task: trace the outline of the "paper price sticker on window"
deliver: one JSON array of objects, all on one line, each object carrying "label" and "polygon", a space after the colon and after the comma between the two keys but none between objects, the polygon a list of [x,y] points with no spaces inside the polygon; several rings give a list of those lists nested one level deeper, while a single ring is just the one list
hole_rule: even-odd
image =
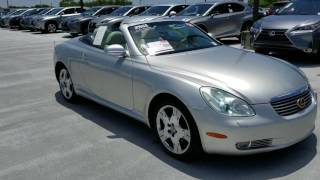
[{"label": "paper price sticker on window", "polygon": [[99,28],[98,26],[97,32],[94,38],[93,45],[101,46],[100,45],[102,44],[103,38],[106,32],[107,28],[107,26],[100,26]]},{"label": "paper price sticker on window", "polygon": [[150,55],[154,55],[160,53],[172,51],[174,51],[173,47],[171,46],[169,42],[165,40],[160,40],[162,41],[159,41],[147,43],[147,50]]}]

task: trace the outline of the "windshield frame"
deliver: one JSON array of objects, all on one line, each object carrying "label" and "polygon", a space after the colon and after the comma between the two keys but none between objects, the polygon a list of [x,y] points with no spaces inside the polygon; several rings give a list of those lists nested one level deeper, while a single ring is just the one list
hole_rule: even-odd
[{"label": "windshield frame", "polygon": [[[176,21],[172,20],[174,21],[155,21],[153,22],[141,23],[126,25],[126,28],[125,28],[129,35],[131,39],[134,46],[134,48],[140,55],[148,57],[149,56],[158,56],[170,54],[175,54],[184,52],[188,52],[192,51],[197,50],[212,48],[222,45],[221,43],[212,37],[210,36],[198,27],[189,23],[187,23],[183,21]],[[177,50],[152,54],[142,52],[137,41],[137,39],[135,39],[133,34],[131,30],[130,29],[140,25],[149,24],[155,24],[157,23],[161,24],[162,23],[168,23],[183,24],[188,26],[189,24],[193,27],[199,30],[199,32],[202,32],[202,35],[209,40],[212,41],[212,45],[211,43],[210,46],[205,46],[194,48],[188,48],[180,50]]]}]

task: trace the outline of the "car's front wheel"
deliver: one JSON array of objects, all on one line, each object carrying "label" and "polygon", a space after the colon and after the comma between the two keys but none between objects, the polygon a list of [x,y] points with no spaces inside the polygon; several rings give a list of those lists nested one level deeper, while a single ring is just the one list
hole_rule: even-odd
[{"label": "car's front wheel", "polygon": [[77,98],[77,96],[74,90],[74,88],[72,80],[70,75],[68,71],[64,66],[59,72],[59,76],[58,79],[61,93],[66,100],[72,102],[74,102]]},{"label": "car's front wheel", "polygon": [[198,131],[195,123],[191,115],[187,109],[180,103],[175,101],[166,101],[159,104],[155,110],[153,120],[153,126],[156,135],[166,151],[171,155],[177,158],[182,159],[193,158],[195,154],[201,153],[201,145]]},{"label": "car's front wheel", "polygon": [[51,22],[50,22],[46,24],[46,30],[45,31],[49,33],[55,33],[57,30],[57,25],[55,23]]}]

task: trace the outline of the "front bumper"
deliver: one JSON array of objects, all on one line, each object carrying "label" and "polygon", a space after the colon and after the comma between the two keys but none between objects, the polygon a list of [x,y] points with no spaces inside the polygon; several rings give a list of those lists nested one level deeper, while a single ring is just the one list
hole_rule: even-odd
[{"label": "front bumper", "polygon": [[81,33],[81,26],[80,22],[71,22],[69,23],[68,24],[69,32],[72,33]]},{"label": "front bumper", "polygon": [[320,45],[319,37],[320,39],[320,31],[292,31],[288,30],[270,29],[263,29],[256,33],[257,34],[252,33],[253,43],[253,47],[256,48],[264,48],[276,50],[298,50],[302,51],[306,53],[310,53],[317,54],[320,50],[319,43]]},{"label": "front bumper", "polygon": [[40,30],[45,30],[45,25],[46,21],[36,21],[34,24],[35,29]]},{"label": "front bumper", "polygon": [[[310,135],[311,135],[315,127],[315,123],[317,111],[316,95],[314,94],[312,98],[312,102],[310,106],[304,110],[293,115],[284,117],[277,114],[270,104],[264,104],[252,105],[256,112],[256,115],[252,117],[229,117],[218,114],[208,107],[207,109],[201,111],[193,109],[192,112],[196,121],[199,131],[203,148],[205,152],[209,153],[242,155],[259,153],[271,151],[288,147],[301,141]],[[250,144],[257,143],[259,144],[264,143],[268,145],[264,147],[243,149],[238,148],[242,144],[248,145],[248,141]],[[206,133],[211,132],[222,134],[227,136],[227,138],[219,138],[209,137]]]}]

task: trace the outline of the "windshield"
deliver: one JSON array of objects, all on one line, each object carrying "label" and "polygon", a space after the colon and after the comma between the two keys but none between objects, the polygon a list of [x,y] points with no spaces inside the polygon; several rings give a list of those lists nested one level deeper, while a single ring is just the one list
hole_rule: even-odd
[{"label": "windshield", "polygon": [[42,11],[37,14],[39,15],[43,15],[49,12],[51,9],[43,9]]},{"label": "windshield", "polygon": [[46,14],[47,15],[55,15],[60,12],[63,8],[54,8],[53,10]]},{"label": "windshield", "polygon": [[171,54],[181,52],[189,51],[217,46],[219,43],[215,41],[192,24],[183,22],[169,22],[159,22],[143,24],[138,25],[129,27],[129,31],[136,45],[143,55],[158,55]]},{"label": "windshield", "polygon": [[26,15],[27,16],[36,14],[38,11],[37,9],[32,9],[34,10],[30,10],[24,13],[24,15]]},{"label": "windshield", "polygon": [[11,14],[12,15],[19,15],[23,13],[24,12],[26,11],[24,10],[17,10],[17,11]]},{"label": "windshield", "polygon": [[212,5],[210,4],[195,4],[197,5],[192,5],[188,7],[177,15],[182,16],[200,16],[204,14],[206,12],[207,12],[210,7],[212,7]]},{"label": "windshield", "polygon": [[290,3],[280,10],[277,14],[278,15],[320,15],[320,1],[318,0],[297,0]]},{"label": "windshield", "polygon": [[169,6],[153,6],[155,7],[151,7],[144,12],[139,15],[141,16],[161,16],[171,7]]},{"label": "windshield", "polygon": [[122,16],[129,11],[132,7],[123,7],[119,8],[114,11],[109,15],[113,16]]},{"label": "windshield", "polygon": [[97,11],[101,9],[100,7],[97,7],[89,9],[82,13],[83,16],[91,16],[97,12]]}]

